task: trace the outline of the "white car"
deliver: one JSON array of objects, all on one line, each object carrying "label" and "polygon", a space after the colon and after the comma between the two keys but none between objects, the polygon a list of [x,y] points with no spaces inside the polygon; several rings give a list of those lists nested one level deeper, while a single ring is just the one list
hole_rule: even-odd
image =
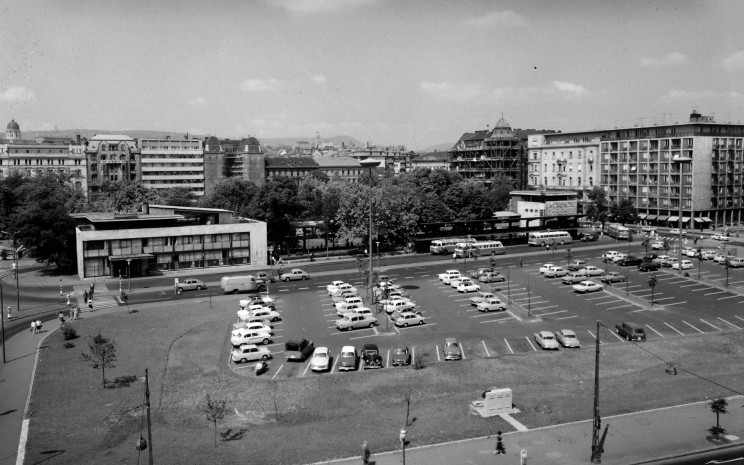
[{"label": "white car", "polygon": [[378,301],[379,306],[380,305],[385,306],[394,302],[401,301],[410,301],[410,298],[401,296],[393,296],[388,299],[385,299]]},{"label": "white car", "polygon": [[261,344],[266,345],[271,342],[271,335],[267,332],[263,331],[240,329],[232,331],[231,342],[234,347],[238,347],[244,344]]},{"label": "white car", "polygon": [[563,347],[570,348],[580,348],[581,345],[574,331],[566,329],[564,329],[556,332],[556,337],[558,341]]},{"label": "white car", "polygon": [[602,276],[605,274],[603,270],[597,267],[592,265],[589,265],[584,268],[578,271],[578,273],[582,273],[588,276]]},{"label": "white car", "polygon": [[338,309],[345,307],[351,304],[363,304],[363,302],[361,298],[357,296],[352,296],[354,297],[348,297],[346,298],[342,301],[335,303],[335,307]]},{"label": "white car", "polygon": [[567,275],[568,273],[568,269],[567,271],[564,267],[558,266],[553,266],[544,273],[544,276],[549,278],[562,277]]},{"label": "white car", "polygon": [[330,294],[332,296],[336,296],[340,295],[345,292],[350,292],[354,294],[358,295],[358,289],[353,286],[350,284],[345,283],[340,285],[336,286],[335,290],[331,291]]},{"label": "white car", "polygon": [[276,311],[265,307],[261,309],[252,310],[250,313],[250,317],[259,317],[268,319],[270,321],[276,321],[281,320],[281,315]]},{"label": "white car", "polygon": [[534,338],[537,344],[544,350],[557,350],[559,347],[558,341],[556,340],[555,336],[552,332],[548,331],[541,331],[534,334]]},{"label": "white car", "polygon": [[345,291],[341,291],[336,295],[332,295],[331,298],[334,304],[338,304],[339,303],[344,302],[348,299],[355,297],[359,297],[358,292],[353,292],[349,290],[343,290]]},{"label": "white car", "polygon": [[681,262],[681,269],[683,270],[693,269],[693,265],[692,261],[688,260],[683,260],[680,262],[674,263],[672,264],[671,268],[676,270],[680,270],[680,264]]},{"label": "white car", "polygon": [[310,363],[310,369],[315,372],[322,371],[327,371],[330,366],[330,355],[328,347],[317,347],[314,351]]},{"label": "white car", "polygon": [[579,283],[572,286],[572,289],[576,292],[581,293],[585,293],[599,291],[603,291],[603,286],[592,281],[583,281]]},{"label": "white car", "polygon": [[612,261],[612,257],[613,258],[621,252],[613,251],[606,251],[602,256],[602,260],[606,262],[611,261]]},{"label": "white car", "polygon": [[308,273],[300,269],[291,269],[288,273],[284,273],[279,276],[280,280],[287,282],[291,280],[306,280],[310,278]]},{"label": "white car", "polygon": [[336,314],[340,317],[347,313],[358,312],[362,309],[367,308],[361,303],[352,303],[340,307],[336,307]]},{"label": "white car", "polygon": [[456,278],[460,278],[461,274],[459,270],[448,270],[443,273],[438,275],[439,279],[446,284],[450,284],[451,280]]},{"label": "white car", "polygon": [[501,311],[505,311],[507,308],[505,304],[499,299],[494,297],[495,298],[489,298],[477,304],[476,307],[477,310],[482,312]]},{"label": "white car", "polygon": [[394,312],[398,312],[398,313],[406,311],[412,310],[417,306],[413,301],[397,300],[399,301],[394,301],[383,305],[383,309],[386,313],[391,314]]},{"label": "white car", "polygon": [[455,279],[451,280],[450,285],[453,288],[457,289],[458,286],[462,283],[473,283],[472,279],[468,277],[462,276],[462,277]]},{"label": "white car", "polygon": [[730,237],[723,234],[715,234],[711,236],[711,239],[725,242],[730,241]]},{"label": "white car", "polygon": [[689,257],[696,257],[697,255],[697,249],[696,249],[692,247],[684,247],[682,250],[682,254]]},{"label": "white car", "polygon": [[249,315],[247,319],[233,324],[233,329],[238,329],[246,327],[253,323],[259,323],[269,328],[273,331],[273,326],[270,321],[264,318],[260,317],[252,317]]},{"label": "white car", "polygon": [[243,363],[260,360],[264,361],[272,357],[270,351],[264,347],[259,347],[254,344],[244,344],[239,347],[234,349],[231,353],[231,358],[233,362],[238,362]]},{"label": "white car", "polygon": [[406,311],[401,313],[395,321],[394,325],[405,327],[416,325],[423,325],[425,322],[423,315],[419,312]]},{"label": "white car", "polygon": [[331,284],[327,285],[327,290],[329,294],[331,294],[335,291],[338,286],[345,284],[345,282],[344,281],[336,280],[338,281],[333,281]]},{"label": "white car", "polygon": [[480,285],[479,285],[475,283],[470,280],[466,281],[464,281],[459,284],[457,288],[458,293],[463,293],[476,292],[480,290]]},{"label": "white car", "polygon": [[662,241],[656,241],[652,243],[651,242],[651,246],[652,250],[660,250],[664,249],[664,242]]},{"label": "white car", "polygon": [[717,253],[715,250],[703,250],[701,253],[701,258],[705,260],[713,260],[715,257]]},{"label": "white car", "polygon": [[611,259],[611,263],[617,263],[621,260],[628,257],[628,254],[622,253],[618,253],[618,254],[612,257]]},{"label": "white car", "polygon": [[686,231],[681,231],[677,228],[672,228],[669,233],[672,235],[678,236],[680,236],[680,231],[682,236],[686,236]]},{"label": "white car", "polygon": [[539,269],[539,272],[542,274],[549,270],[551,267],[555,266],[554,264],[550,263],[545,263],[547,264],[543,264]]},{"label": "white car", "polygon": [[[265,320],[255,321],[250,322],[241,322],[239,328],[234,328],[235,330],[239,329],[251,331],[251,330],[256,331],[263,331],[273,335],[274,333],[272,328],[263,321]],[[232,332],[235,334],[235,331]]]},{"label": "white car", "polygon": [[494,294],[490,292],[480,291],[477,296],[470,298],[469,301],[472,306],[476,306],[480,303],[486,300],[491,298],[495,298]]},{"label": "white car", "polygon": [[364,315],[356,313],[346,313],[342,318],[335,320],[334,325],[335,323],[336,328],[342,331],[346,330],[347,331],[354,329],[365,328],[372,328],[378,324],[377,319],[372,315]]},{"label": "white car", "polygon": [[358,357],[357,352],[354,346],[343,346],[341,352],[339,359],[338,367],[339,371],[352,371],[357,369],[357,365]]}]

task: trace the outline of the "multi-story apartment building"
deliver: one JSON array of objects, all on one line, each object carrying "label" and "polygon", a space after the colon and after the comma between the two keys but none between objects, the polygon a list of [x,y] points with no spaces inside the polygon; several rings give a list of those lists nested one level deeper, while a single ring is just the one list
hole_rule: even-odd
[{"label": "multi-story apartment building", "polygon": [[528,136],[527,185],[534,188],[557,190],[572,190],[579,191],[593,188],[599,178],[599,164],[598,160],[599,144],[599,134],[581,133],[553,133],[551,134],[536,134]]},{"label": "multi-story apartment building", "polygon": [[358,181],[359,177],[364,170],[358,160],[348,157],[315,157],[314,160],[316,163],[319,171],[324,173],[331,179],[336,179],[353,183]]},{"label": "multi-story apartment building", "polygon": [[88,200],[95,203],[99,195],[101,186],[107,181],[137,181],[141,180],[141,171],[140,150],[135,140],[127,135],[94,135],[88,143],[85,149],[88,166]]},{"label": "multi-story apartment building", "polygon": [[164,139],[140,139],[142,185],[155,190],[160,190],[178,187],[185,188],[192,192],[195,197],[203,197],[205,190],[204,167],[204,153],[202,140],[193,138],[175,139],[168,137]]},{"label": "multi-story apartment building", "polygon": [[253,137],[239,140],[233,139],[221,139],[213,136],[207,138],[204,143],[204,173],[205,193],[209,194],[216,184],[221,180],[227,177],[241,177],[259,186],[264,185],[266,178],[265,163],[266,155],[257,139]]},{"label": "multi-story apartment building", "polygon": [[5,178],[14,174],[32,177],[52,173],[68,174],[74,186],[86,192],[87,188],[87,167],[84,146],[79,137],[75,140],[70,138],[37,138],[33,140],[24,140],[19,126],[13,119],[7,126],[5,139],[0,139],[0,178]]}]

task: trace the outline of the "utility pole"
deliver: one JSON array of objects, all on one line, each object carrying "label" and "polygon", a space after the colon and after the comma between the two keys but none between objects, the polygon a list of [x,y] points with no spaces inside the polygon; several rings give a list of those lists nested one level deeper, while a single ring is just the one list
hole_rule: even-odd
[{"label": "utility pole", "polygon": [[594,394],[593,431],[591,461],[593,463],[601,463],[601,457],[602,451],[600,443],[601,419],[599,409],[599,376],[600,336],[599,332],[600,328],[600,324],[597,320],[597,325],[595,343],[595,371]]}]

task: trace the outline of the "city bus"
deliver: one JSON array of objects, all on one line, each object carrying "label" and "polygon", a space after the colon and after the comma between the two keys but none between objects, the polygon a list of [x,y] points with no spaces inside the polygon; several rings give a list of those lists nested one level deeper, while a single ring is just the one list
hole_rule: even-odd
[{"label": "city bus", "polygon": [[467,257],[497,255],[505,254],[505,249],[503,245],[500,241],[476,241],[478,242],[465,243],[461,241],[454,250],[454,253],[458,258]]},{"label": "city bus", "polygon": [[619,224],[606,224],[604,231],[607,236],[618,239],[626,240],[629,238],[629,234],[630,230],[626,227]]},{"label": "city bus", "polygon": [[543,231],[539,232],[530,232],[528,235],[528,244],[532,246],[542,246],[555,244],[557,245],[570,244],[573,240],[572,236],[566,231]]},{"label": "city bus", "polygon": [[469,238],[445,238],[443,239],[438,239],[431,241],[430,248],[430,253],[435,255],[440,254],[450,254],[454,252],[456,247],[458,243],[470,243],[475,242],[475,239]]}]

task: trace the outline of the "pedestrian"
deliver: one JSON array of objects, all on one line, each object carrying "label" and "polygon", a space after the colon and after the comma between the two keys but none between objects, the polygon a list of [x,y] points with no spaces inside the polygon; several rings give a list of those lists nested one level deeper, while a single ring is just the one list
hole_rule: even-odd
[{"label": "pedestrian", "polygon": [[73,319],[76,320],[78,319],[79,311],[79,306],[75,304],[74,309]]},{"label": "pedestrian", "polygon": [[12,311],[11,306],[8,306],[7,311],[7,319],[9,322],[12,318]]},{"label": "pedestrian", "polygon": [[70,294],[71,293],[67,293],[66,296],[67,297],[67,301],[66,305],[69,307],[71,305]]},{"label": "pedestrian", "polygon": [[69,319],[71,320],[75,319],[73,317],[74,313],[74,309],[71,307],[70,306],[69,313]]},{"label": "pedestrian", "polygon": [[36,321],[34,320],[32,320],[30,326],[30,332],[33,334],[37,333],[36,332]]},{"label": "pedestrian", "polygon": [[454,262],[456,262],[457,256],[458,255],[454,252],[453,251],[452,260]]},{"label": "pedestrian", "polygon": [[93,299],[92,294],[89,298],[88,303],[88,308],[92,310],[93,306]]},{"label": "pedestrian", "polygon": [[505,448],[503,444],[502,437],[502,433],[501,431],[497,431],[497,438],[496,449],[494,452],[495,455],[501,455],[506,454]]},{"label": "pedestrian", "polygon": [[545,247],[546,247],[546,251],[548,251],[549,253],[550,249],[550,244],[546,244]]},{"label": "pedestrian", "polygon": [[60,311],[58,314],[58,320],[60,324],[61,325],[65,323],[64,315],[63,312]]},{"label": "pedestrian", "polygon": [[368,464],[370,463],[371,454],[368,445],[367,441],[364,441],[363,443],[362,456],[363,464],[367,465]]},{"label": "pedestrian", "polygon": [[519,259],[519,266],[522,267],[523,267],[523,259],[521,256]]},{"label": "pedestrian", "polygon": [[90,286],[89,295],[92,300],[94,292],[95,287],[95,283],[93,282],[91,282]]},{"label": "pedestrian", "polygon": [[39,319],[37,319],[36,322],[36,330],[39,334],[42,328],[42,321]]},{"label": "pedestrian", "polygon": [[87,290],[84,290],[83,297],[84,304],[85,303],[87,303],[89,294]]}]

